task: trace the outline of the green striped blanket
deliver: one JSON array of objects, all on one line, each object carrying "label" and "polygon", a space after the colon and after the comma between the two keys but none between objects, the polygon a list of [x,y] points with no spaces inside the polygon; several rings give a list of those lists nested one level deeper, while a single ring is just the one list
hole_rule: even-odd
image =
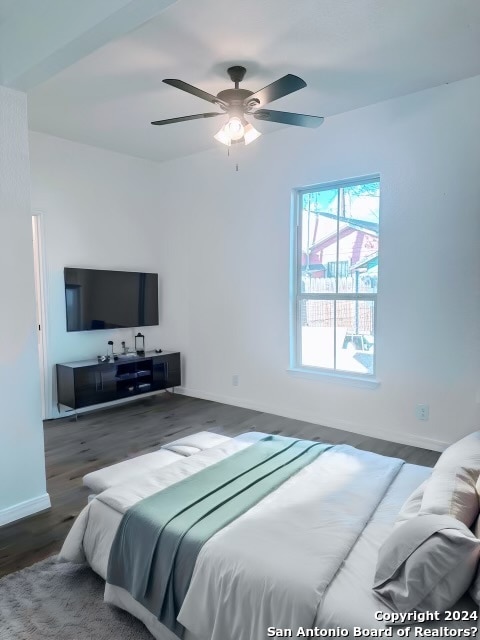
[{"label": "green striped blanket", "polygon": [[189,586],[197,557],[202,547],[214,534],[244,513],[288,479],[333,445],[328,445],[278,436],[267,436],[258,442],[192,475],[137,503],[125,513],[113,542],[108,565],[107,582],[127,590],[134,598],[151,612],[166,626],[181,638],[184,629],[176,619]]}]

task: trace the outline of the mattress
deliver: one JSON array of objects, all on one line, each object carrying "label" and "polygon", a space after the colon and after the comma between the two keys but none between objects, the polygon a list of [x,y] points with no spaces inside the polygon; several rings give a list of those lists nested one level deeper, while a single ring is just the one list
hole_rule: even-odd
[{"label": "mattress", "polygon": [[[318,608],[314,625],[319,630],[332,630],[340,635],[359,633],[358,629],[382,631],[388,636],[392,632],[383,619],[390,612],[374,595],[371,589],[379,547],[390,531],[401,507],[412,491],[430,475],[431,469],[416,465],[404,464],[379,503],[376,509],[327,588]],[[62,552],[64,559],[80,562],[87,561],[94,571],[105,579],[109,554],[113,539],[122,517],[124,509],[118,501],[121,494],[117,486],[114,499],[104,500],[101,495],[89,505],[88,512],[82,513],[67,539]],[[208,635],[195,622],[205,617],[205,607],[201,598],[190,598],[188,609],[182,623],[187,627],[185,640],[234,640],[238,634],[230,635],[229,629],[239,629],[254,612],[249,609],[248,599],[240,598],[241,606],[231,606],[230,617],[218,621],[218,628]],[[142,620],[158,640],[176,640],[176,636],[167,629],[125,591],[119,588],[106,585],[105,600],[126,610]],[[215,548],[215,540],[221,532],[206,543],[199,557],[194,575],[201,584],[203,577],[201,559],[209,556]],[[296,629],[291,630],[292,636],[288,635],[288,629],[275,626],[275,618],[263,637],[301,637],[303,632]],[[263,510],[275,509],[275,501],[268,500],[253,508]],[[475,611],[474,603],[467,598],[458,605],[467,611]],[[208,570],[213,573],[213,579],[222,580],[221,568],[216,575],[211,562]],[[453,623],[454,627],[477,625],[470,621]],[[253,599],[262,598],[262,593],[253,593]],[[348,521],[349,505],[345,505],[345,516]],[[312,628],[312,637],[321,633]],[[442,621],[436,626],[452,626]],[[412,637],[417,634],[414,624]],[[272,562],[278,562],[278,558],[272,558]],[[259,637],[251,640],[263,640]]]}]

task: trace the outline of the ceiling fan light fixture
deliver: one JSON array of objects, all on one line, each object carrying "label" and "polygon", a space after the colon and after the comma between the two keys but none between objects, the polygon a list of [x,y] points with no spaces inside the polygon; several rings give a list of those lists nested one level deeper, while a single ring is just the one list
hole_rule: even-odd
[{"label": "ceiling fan light fixture", "polygon": [[238,141],[242,139],[244,135],[245,128],[243,123],[240,117],[236,116],[231,116],[225,126],[228,132],[229,138],[230,136],[231,141]]},{"label": "ceiling fan light fixture", "polygon": [[230,147],[232,143],[233,143],[242,141],[244,136],[245,128],[241,118],[237,116],[230,116],[228,120],[214,137],[218,141]]},{"label": "ceiling fan light fixture", "polygon": [[244,122],[237,116],[232,116],[221,128],[214,137],[218,141],[227,146],[231,146],[232,144],[244,142],[245,146],[249,144],[259,137],[262,134],[250,124],[245,121]]},{"label": "ceiling fan light fixture", "polygon": [[262,135],[260,131],[257,130],[254,126],[249,123],[244,127],[244,137],[245,145],[248,145]]},{"label": "ceiling fan light fixture", "polygon": [[227,130],[226,129],[226,125],[223,125],[219,131],[214,135],[214,139],[215,139],[223,144],[227,146],[231,146],[232,142]]}]

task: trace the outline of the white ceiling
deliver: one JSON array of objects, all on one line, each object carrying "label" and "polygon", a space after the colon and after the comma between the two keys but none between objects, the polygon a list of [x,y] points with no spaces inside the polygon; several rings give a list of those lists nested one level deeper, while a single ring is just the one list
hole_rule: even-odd
[{"label": "white ceiling", "polygon": [[[161,162],[219,145],[211,137],[222,124],[222,119],[199,120],[160,127],[151,126],[150,121],[216,110],[211,104],[162,83],[162,78],[178,78],[212,93],[231,87],[225,69],[232,64],[242,64],[248,68],[242,87],[255,91],[287,73],[299,74],[307,83],[308,87],[276,102],[271,108],[328,116],[441,84],[480,74],[480,2],[475,0],[243,0],[178,0],[161,14],[126,36],[107,44],[30,91],[29,96],[30,128],[69,139]],[[279,125],[253,121],[265,133],[275,131]],[[321,135],[321,130],[298,129],[298,136]],[[0,18],[13,2],[0,2]]]},{"label": "white ceiling", "polygon": [[23,10],[26,4],[26,0],[0,0],[0,24],[1,24],[14,17],[21,11]]}]

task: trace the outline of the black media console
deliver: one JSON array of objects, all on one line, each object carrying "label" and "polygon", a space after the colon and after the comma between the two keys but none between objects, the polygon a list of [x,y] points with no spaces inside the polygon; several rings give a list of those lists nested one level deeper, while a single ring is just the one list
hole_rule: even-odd
[{"label": "black media console", "polygon": [[65,363],[56,365],[57,375],[57,405],[60,411],[60,405],[76,409],[174,387],[181,385],[180,353],[164,351],[160,354],[153,352],[147,353],[143,356],[120,356],[117,360],[103,363],[99,363],[96,359]]}]

